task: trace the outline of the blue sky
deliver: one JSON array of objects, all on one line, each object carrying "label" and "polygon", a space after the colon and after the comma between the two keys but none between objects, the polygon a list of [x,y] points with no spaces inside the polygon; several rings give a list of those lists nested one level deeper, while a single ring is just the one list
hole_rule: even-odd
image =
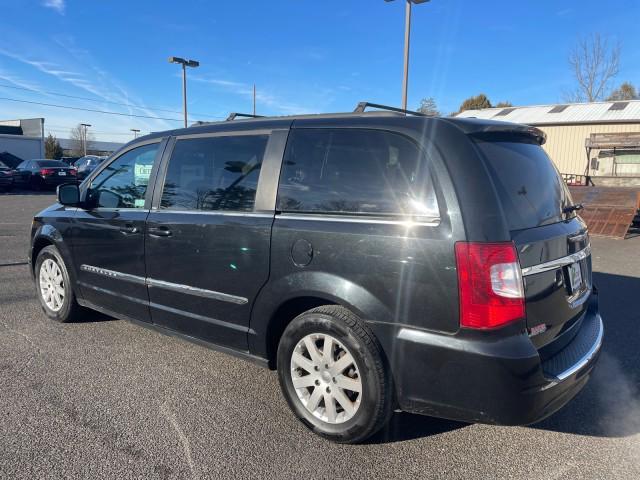
[{"label": "blue sky", "polygon": [[[223,118],[230,111],[250,111],[252,84],[257,83],[259,114],[283,114],[351,110],[359,100],[399,105],[401,92],[404,6],[400,0],[389,4],[381,0],[298,0],[244,1],[198,0],[167,1],[73,0],[0,0],[0,97],[178,120],[181,112],[181,83],[179,67],[166,62],[169,55],[198,59],[202,67],[189,71],[189,107],[191,120]],[[433,96],[444,114],[456,110],[464,98],[484,91],[494,103],[504,99],[520,105],[560,102],[573,83],[566,56],[583,32],[597,32],[622,44],[621,72],[617,80],[640,84],[640,2],[636,0],[583,1],[434,0],[414,7],[409,102],[414,109],[423,97]],[[116,116],[0,100],[0,119],[45,117],[47,130],[63,138],[77,122],[91,123],[98,140],[128,141],[131,127],[147,132],[180,126],[180,121]],[[90,100],[61,97],[58,93]]]}]

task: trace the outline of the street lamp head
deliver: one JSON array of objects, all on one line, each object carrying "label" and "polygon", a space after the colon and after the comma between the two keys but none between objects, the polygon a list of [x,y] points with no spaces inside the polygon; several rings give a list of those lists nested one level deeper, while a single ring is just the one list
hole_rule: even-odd
[{"label": "street lamp head", "polygon": [[184,59],[180,57],[176,57],[172,56],[173,57],[169,57],[168,61],[171,63],[180,64],[185,66],[194,68],[199,66],[199,62],[194,60],[190,60]]},{"label": "street lamp head", "polygon": [[[420,4],[429,2],[431,0],[407,0],[411,3],[416,4]],[[387,2],[391,2],[396,0],[384,0]]]}]

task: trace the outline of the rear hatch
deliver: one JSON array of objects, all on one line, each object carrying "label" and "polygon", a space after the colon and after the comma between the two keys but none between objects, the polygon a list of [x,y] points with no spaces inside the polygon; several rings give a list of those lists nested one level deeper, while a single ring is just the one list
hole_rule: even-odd
[{"label": "rear hatch", "polygon": [[555,167],[540,145],[544,135],[526,135],[521,132],[510,134],[504,131],[499,134],[479,135],[474,139],[482,154],[498,195],[508,227],[517,250],[524,279],[527,327],[532,341],[544,359],[553,355],[571,341],[579,329],[581,321],[585,314],[592,287],[592,273],[589,238],[585,224],[576,214],[570,194]]}]

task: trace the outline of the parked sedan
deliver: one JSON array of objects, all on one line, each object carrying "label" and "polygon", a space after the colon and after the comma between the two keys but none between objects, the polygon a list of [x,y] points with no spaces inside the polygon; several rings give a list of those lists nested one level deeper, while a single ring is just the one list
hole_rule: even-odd
[{"label": "parked sedan", "polygon": [[0,163],[0,189],[5,190],[10,190],[13,186],[13,174],[12,170],[5,165]]},{"label": "parked sedan", "polygon": [[79,181],[83,180],[93,172],[97,166],[98,166],[108,157],[103,157],[91,155],[86,156],[81,158],[74,163],[74,166],[77,170],[77,177]]},{"label": "parked sedan", "polygon": [[75,169],[60,161],[54,160],[49,160],[40,159],[36,160],[27,160],[18,165],[13,174],[14,185],[39,190],[48,186],[54,186],[75,181],[77,173]]}]

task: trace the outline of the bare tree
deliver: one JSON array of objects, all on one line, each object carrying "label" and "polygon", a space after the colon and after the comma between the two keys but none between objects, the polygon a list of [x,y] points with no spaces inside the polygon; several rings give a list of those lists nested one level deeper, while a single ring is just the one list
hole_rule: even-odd
[{"label": "bare tree", "polygon": [[94,140],[93,133],[85,131],[85,127],[79,124],[70,131],[71,149],[74,156],[82,157],[85,153],[85,141],[86,143],[86,151],[89,151],[91,148],[91,144]]},{"label": "bare tree", "polygon": [[592,102],[602,100],[607,97],[609,86],[613,78],[618,74],[621,49],[620,43],[611,46],[607,39],[603,39],[600,34],[596,33],[591,36],[580,40],[569,56],[569,62],[578,85],[573,93],[569,94],[567,100],[581,102],[585,101]]},{"label": "bare tree", "polygon": [[440,112],[437,107],[437,105],[433,97],[430,97],[422,99],[418,108],[417,111],[424,114],[428,116],[441,116]]}]

